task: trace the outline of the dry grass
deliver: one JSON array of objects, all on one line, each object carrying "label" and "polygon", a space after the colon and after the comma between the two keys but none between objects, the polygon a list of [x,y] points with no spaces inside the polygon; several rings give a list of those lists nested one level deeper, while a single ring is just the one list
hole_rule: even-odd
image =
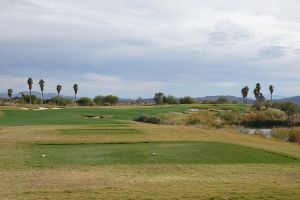
[{"label": "dry grass", "polygon": [[131,166],[124,165],[120,166],[114,165],[111,166],[76,168],[36,169],[19,170],[9,171],[0,171],[0,175],[3,179],[0,183],[0,196],[9,199],[207,199],[211,198],[228,199],[294,199],[300,195],[300,178],[299,165],[285,165],[283,169],[281,165],[143,165]]}]

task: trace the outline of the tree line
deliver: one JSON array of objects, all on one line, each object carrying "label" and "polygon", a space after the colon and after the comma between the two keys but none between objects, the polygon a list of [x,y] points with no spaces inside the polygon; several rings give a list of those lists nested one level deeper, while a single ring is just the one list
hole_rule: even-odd
[{"label": "tree line", "polygon": [[[80,105],[84,106],[91,105],[114,105],[119,102],[119,98],[116,96],[111,95],[103,96],[98,96],[93,99],[93,100],[87,97],[83,97],[77,100],[77,96],[79,88],[79,86],[76,82],[73,86],[74,95],[74,99],[73,100],[65,97],[61,97],[60,95],[63,88],[59,83],[56,87],[57,95],[57,96],[50,99],[45,100],[44,97],[45,81],[41,78],[38,83],[39,84],[39,88],[41,92],[41,99],[40,99],[34,95],[32,95],[33,83],[33,79],[28,77],[27,82],[27,83],[29,91],[29,95],[25,95],[24,91],[20,93],[21,97],[21,102],[26,104],[27,103],[31,104],[29,105],[36,104],[53,103],[58,105],[59,106],[73,103],[74,101]],[[11,88],[7,90],[7,94],[9,98],[10,102],[12,101],[13,91]]]}]

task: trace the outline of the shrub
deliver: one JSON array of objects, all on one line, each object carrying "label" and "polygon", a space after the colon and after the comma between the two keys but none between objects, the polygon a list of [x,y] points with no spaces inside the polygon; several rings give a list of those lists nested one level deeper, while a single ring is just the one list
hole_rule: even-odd
[{"label": "shrub", "polygon": [[81,106],[92,106],[93,104],[92,100],[90,98],[86,97],[83,97],[79,99],[78,98],[77,103]]},{"label": "shrub", "polygon": [[135,118],[134,117],[134,121],[142,122],[146,123],[157,124],[161,124],[161,119],[158,117],[143,115],[140,116]]},{"label": "shrub", "polygon": [[231,125],[239,125],[241,121],[241,116],[239,111],[237,110],[233,110],[231,111],[227,111],[223,113],[220,114],[222,119],[224,120],[226,124]]},{"label": "shrub", "polygon": [[284,128],[286,129],[273,129],[272,136],[273,137],[278,139],[282,139],[287,141],[295,143],[299,143],[300,145],[300,129],[294,128],[290,129]]},{"label": "shrub", "polygon": [[[72,98],[64,97],[60,96],[59,98],[59,102],[60,106],[64,106],[69,105],[74,103],[73,99]],[[49,104],[56,105],[58,101],[58,97],[56,97],[58,96],[54,97],[45,101],[45,102]]]},{"label": "shrub", "polygon": [[224,126],[224,124],[222,120],[218,117],[217,116],[216,114],[212,112],[206,111],[207,112],[202,112],[192,113],[188,115],[185,121],[185,124],[188,125],[202,125],[210,127],[220,128]]},{"label": "shrub", "polygon": [[[31,103],[34,104],[41,104],[42,103],[42,99],[39,98],[34,95],[32,95],[31,98]],[[30,95],[25,95],[24,97],[24,101],[28,104],[30,103]]]},{"label": "shrub", "polygon": [[288,132],[287,131],[282,129],[274,128],[272,131],[271,137],[278,139],[285,140],[285,141],[288,140],[289,136]]}]

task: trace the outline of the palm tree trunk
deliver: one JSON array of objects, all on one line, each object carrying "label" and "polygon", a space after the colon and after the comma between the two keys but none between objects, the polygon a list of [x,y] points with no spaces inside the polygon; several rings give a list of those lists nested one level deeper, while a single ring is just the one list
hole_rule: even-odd
[{"label": "palm tree trunk", "polygon": [[44,95],[42,90],[42,104],[44,104]]},{"label": "palm tree trunk", "polygon": [[30,92],[30,106],[32,102],[31,101],[31,89]]},{"label": "palm tree trunk", "polygon": [[59,105],[59,92],[58,94],[58,107]]}]

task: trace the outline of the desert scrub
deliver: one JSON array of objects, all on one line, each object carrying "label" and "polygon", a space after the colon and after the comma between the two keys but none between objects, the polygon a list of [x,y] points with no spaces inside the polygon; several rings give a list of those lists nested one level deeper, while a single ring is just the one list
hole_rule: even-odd
[{"label": "desert scrub", "polygon": [[222,119],[226,125],[239,125],[241,121],[241,115],[239,111],[237,110],[228,110],[224,112],[219,112],[215,114]]},{"label": "desert scrub", "polygon": [[185,125],[200,125],[210,127],[220,128],[224,126],[224,121],[217,116],[216,113],[207,111],[202,111],[200,112],[192,113],[187,116],[185,120]]},{"label": "desert scrub", "polygon": [[299,143],[300,145],[300,129],[298,128],[289,128],[291,129],[285,128],[275,128],[274,130],[273,128],[272,135],[270,135],[274,138],[283,140],[295,143]]},{"label": "desert scrub", "polygon": [[158,116],[161,120],[161,124],[170,125],[183,125],[184,123],[184,121],[187,115],[183,113],[162,113],[164,114],[159,114]]}]

